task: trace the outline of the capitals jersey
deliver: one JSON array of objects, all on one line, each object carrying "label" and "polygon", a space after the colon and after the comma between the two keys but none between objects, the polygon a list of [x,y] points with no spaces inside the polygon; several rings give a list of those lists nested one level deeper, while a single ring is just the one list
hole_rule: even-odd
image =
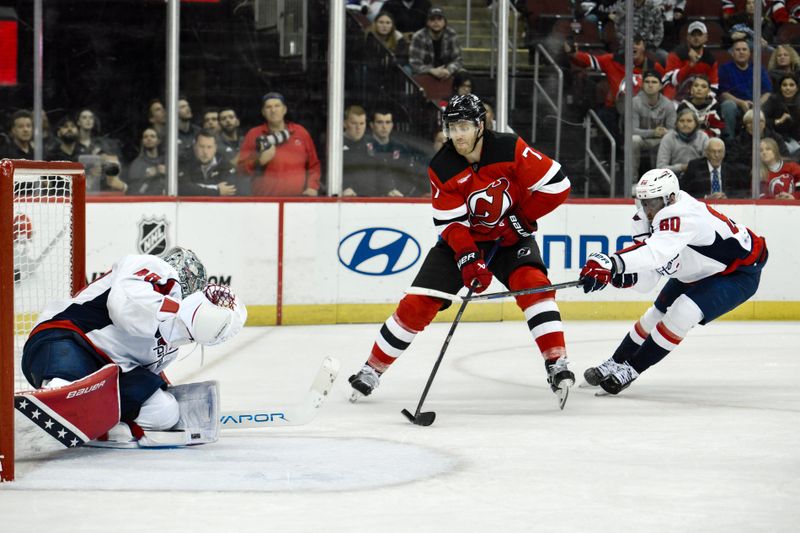
[{"label": "capitals jersey", "polygon": [[685,192],[680,192],[676,202],[661,209],[648,227],[647,220],[641,211],[635,215],[633,229],[635,244],[615,253],[624,264],[624,273],[637,273],[654,271],[663,276],[675,278],[684,283],[692,283],[716,274],[728,275],[738,268],[764,260],[767,252],[764,238],[757,235],[745,226],[736,223],[706,204],[695,199]]},{"label": "capitals jersey", "polygon": [[476,241],[496,240],[504,231],[505,216],[516,211],[530,221],[534,221],[553,210],[567,198],[570,188],[570,181],[560,170],[560,164],[530,147],[517,135],[485,131],[480,162],[471,164],[457,152],[449,140],[432,159],[428,171],[431,184],[434,225],[439,233],[457,254],[474,247]]},{"label": "capitals jersey", "polygon": [[177,273],[173,267],[159,258],[151,255],[127,255],[115,264],[109,273],[94,281],[73,298],[47,304],[30,336],[44,330],[56,328],[72,330],[82,336],[105,361],[118,364],[122,373],[140,366],[158,374],[177,357],[178,347],[192,342],[188,330],[178,315],[181,299],[181,291]]}]

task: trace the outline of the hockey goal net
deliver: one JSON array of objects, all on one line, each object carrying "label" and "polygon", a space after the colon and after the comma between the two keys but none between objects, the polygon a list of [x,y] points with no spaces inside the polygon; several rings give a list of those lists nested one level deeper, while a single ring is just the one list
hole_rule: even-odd
[{"label": "hockey goal net", "polygon": [[0,161],[0,481],[12,480],[14,476],[14,390],[30,389],[21,371],[20,363],[23,345],[40,312],[49,301],[70,297],[85,284],[85,178],[83,166],[77,163],[9,160]]}]

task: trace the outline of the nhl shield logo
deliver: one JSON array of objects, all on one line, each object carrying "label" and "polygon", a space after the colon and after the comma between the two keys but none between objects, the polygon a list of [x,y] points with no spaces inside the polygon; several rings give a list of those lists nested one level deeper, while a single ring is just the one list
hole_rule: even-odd
[{"label": "nhl shield logo", "polygon": [[160,255],[168,248],[167,243],[167,235],[168,223],[165,217],[153,218],[144,218],[139,221],[139,229],[137,243],[137,250],[142,254]]}]

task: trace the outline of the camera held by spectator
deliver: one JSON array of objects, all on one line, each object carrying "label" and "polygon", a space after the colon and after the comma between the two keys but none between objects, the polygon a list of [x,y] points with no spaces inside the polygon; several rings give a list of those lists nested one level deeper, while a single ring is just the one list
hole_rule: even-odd
[{"label": "camera held by spectator", "polygon": [[267,150],[273,146],[278,146],[286,142],[290,138],[290,133],[287,129],[272,133],[261,135],[256,138],[256,147],[259,152]]}]

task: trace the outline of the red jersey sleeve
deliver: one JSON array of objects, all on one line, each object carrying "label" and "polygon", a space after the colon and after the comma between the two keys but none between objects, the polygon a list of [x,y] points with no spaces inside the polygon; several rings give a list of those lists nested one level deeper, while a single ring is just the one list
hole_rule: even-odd
[{"label": "red jersey sleeve", "polygon": [[521,199],[520,208],[524,216],[531,221],[535,221],[553,210],[564,202],[569,195],[571,187],[570,181],[561,171],[561,165],[547,156],[530,147],[521,138],[517,140],[515,163],[518,183],[529,192]]},{"label": "red jersey sleeve", "polygon": [[457,257],[469,251],[477,251],[477,246],[470,232],[470,227],[468,209],[463,195],[457,187],[457,180],[453,179],[443,184],[433,169],[429,167],[428,171],[432,193],[432,204],[434,224],[438,233],[454,251]]}]

